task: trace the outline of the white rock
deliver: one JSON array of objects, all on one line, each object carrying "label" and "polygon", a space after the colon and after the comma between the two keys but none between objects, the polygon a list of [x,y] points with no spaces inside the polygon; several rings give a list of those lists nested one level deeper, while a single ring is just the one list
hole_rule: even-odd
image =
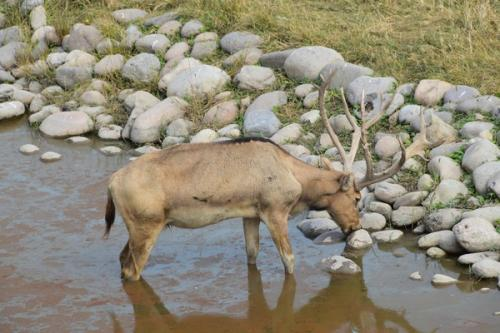
[{"label": "white rock", "polygon": [[223,36],[220,42],[222,49],[229,53],[233,54],[243,49],[251,47],[258,47],[263,42],[261,37],[254,34],[250,32],[245,32],[237,31],[235,32],[231,32]]},{"label": "white rock", "polygon": [[280,144],[291,143],[297,141],[300,137],[302,133],[302,128],[299,124],[293,123],[282,128],[269,139],[276,143],[282,145]]},{"label": "white rock", "polygon": [[108,55],[103,58],[95,65],[94,70],[95,74],[104,76],[121,71],[125,63],[125,59],[123,55],[119,54],[113,55]]},{"label": "white rock", "polygon": [[196,19],[193,19],[184,24],[184,25],[181,30],[181,33],[182,37],[190,37],[199,34],[202,30],[204,26],[203,25],[200,21]]},{"label": "white rock", "polygon": [[457,162],[446,156],[437,156],[432,159],[428,164],[428,168],[431,174],[438,176],[441,180],[448,179],[460,180],[463,175],[463,173],[460,167]]},{"label": "white rock", "polygon": [[120,154],[122,151],[122,149],[116,146],[106,146],[99,149],[99,151],[105,155],[109,155],[108,156]]},{"label": "white rock", "polygon": [[25,111],[25,107],[24,104],[18,101],[10,101],[12,102],[8,102],[0,103],[0,120],[2,119],[6,119],[22,115]]},{"label": "white rock", "polygon": [[459,244],[469,252],[480,252],[500,249],[500,234],[496,232],[494,226],[488,221],[484,219],[476,217],[471,218],[466,218],[455,225],[452,229]]},{"label": "white rock", "polygon": [[386,182],[380,182],[375,187],[375,197],[379,200],[388,203],[392,203],[396,201],[396,199],[407,192],[403,186]]},{"label": "white rock", "polygon": [[295,80],[313,80],[317,79],[321,71],[325,65],[341,61],[343,61],[343,57],[335,50],[321,46],[309,46],[303,47],[297,49],[290,54],[285,61],[284,66],[285,71],[288,77]]},{"label": "white rock", "polygon": [[213,96],[222,91],[225,85],[229,82],[230,78],[224,71],[216,67],[208,65],[201,65],[191,68],[187,68],[176,75],[167,85],[167,96],[177,96],[185,98],[204,97]]},{"label": "white rock", "polygon": [[366,230],[361,229],[353,232],[347,237],[347,243],[351,248],[358,249],[362,249],[367,248],[372,246],[373,242],[369,234]]},{"label": "white rock", "polygon": [[213,141],[218,138],[218,133],[211,129],[203,129],[196,134],[192,137],[190,143],[208,143]]},{"label": "white rock", "polygon": [[462,183],[456,180],[450,179],[442,180],[435,190],[435,191],[430,194],[423,203],[424,206],[431,206],[437,204],[441,204],[446,205],[461,197],[466,197],[469,193],[467,187]]},{"label": "white rock", "polygon": [[427,105],[432,106],[438,104],[442,99],[445,93],[454,86],[449,83],[444,81],[438,80],[421,80],[416,88],[414,97],[418,104]]},{"label": "white rock", "polygon": [[486,258],[472,265],[472,271],[474,275],[484,278],[496,278],[500,277],[500,262],[493,260],[489,258]]},{"label": "white rock", "polygon": [[391,220],[393,225],[398,226],[405,226],[413,224],[423,219],[425,215],[426,211],[424,207],[417,206],[413,207],[409,206],[404,206],[392,211]]},{"label": "white rock", "polygon": [[353,261],[342,256],[335,255],[321,260],[321,265],[324,270],[331,273],[350,274],[355,274],[361,272],[361,268],[355,263]]},{"label": "white rock", "polygon": [[422,278],[421,274],[417,271],[412,273],[411,273],[409,277],[410,277],[410,279],[418,281],[423,279]]},{"label": "white rock", "polygon": [[52,114],[45,118],[40,126],[40,131],[46,135],[52,137],[64,137],[83,134],[92,131],[94,127],[94,124],[92,120],[86,113],[79,111],[71,111],[67,112],[60,112]]},{"label": "white rock", "polygon": [[48,151],[50,152],[43,153],[40,157],[40,159],[44,162],[51,162],[60,160],[62,157],[59,153]]},{"label": "white rock", "polygon": [[24,144],[26,145],[22,145],[19,149],[20,152],[24,154],[29,155],[33,154],[39,151],[39,147],[35,146],[37,145],[29,144]]},{"label": "white rock", "polygon": [[490,251],[484,251],[486,252],[481,252],[471,253],[465,254],[458,257],[458,262],[462,264],[469,265],[474,264],[484,259],[491,259],[495,261],[496,261],[500,260],[500,252]]},{"label": "white rock", "polygon": [[168,50],[165,55],[165,60],[169,61],[170,60],[178,58],[183,58],[190,48],[189,44],[185,42],[178,42],[171,46]]},{"label": "white rock", "polygon": [[472,176],[474,184],[476,191],[480,194],[484,194],[488,192],[488,182],[496,173],[500,172],[500,161],[493,161],[487,162],[482,164],[474,169]]},{"label": "white rock", "polygon": [[446,275],[440,274],[435,274],[432,278],[432,283],[436,285],[443,285],[454,284],[458,282],[458,280],[454,278],[450,277]]},{"label": "white rock", "polygon": [[267,88],[273,85],[276,79],[273,70],[269,68],[253,65],[245,65],[240,69],[239,73],[235,76],[234,81],[240,89],[251,90],[262,90]]},{"label": "white rock", "polygon": [[73,144],[83,144],[90,143],[90,139],[87,138],[82,136],[73,136],[68,138],[65,140]]},{"label": "white rock", "polygon": [[383,231],[378,231],[371,234],[372,238],[378,242],[383,243],[389,242],[394,242],[398,240],[403,236],[403,232],[399,230],[381,230]]},{"label": "white rock", "polygon": [[437,247],[432,247],[428,249],[427,248],[426,255],[428,256],[436,259],[444,257],[446,254],[446,252],[441,249]]},{"label": "white rock", "polygon": [[99,128],[98,134],[99,138],[106,140],[116,140],[120,139],[121,135],[122,127],[117,125],[109,124],[111,125],[106,125]]},{"label": "white rock", "polygon": [[305,83],[307,84],[302,84],[297,86],[294,91],[295,95],[300,98],[304,98],[305,97],[316,89],[314,85],[309,83]]},{"label": "white rock", "polygon": [[373,212],[371,213],[364,213],[361,217],[360,221],[363,229],[372,230],[376,231],[381,230],[385,227],[386,223],[386,218],[382,215],[378,213]]},{"label": "white rock", "polygon": [[321,117],[320,115],[320,111],[318,110],[312,110],[310,111],[305,113],[301,116],[300,120],[302,123],[306,123],[313,124],[319,121]]}]

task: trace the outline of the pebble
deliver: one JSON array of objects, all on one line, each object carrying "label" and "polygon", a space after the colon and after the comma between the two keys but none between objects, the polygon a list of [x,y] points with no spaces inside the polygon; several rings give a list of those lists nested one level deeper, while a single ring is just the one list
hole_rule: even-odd
[{"label": "pebble", "polygon": [[71,143],[74,144],[83,144],[91,142],[89,141],[91,140],[86,137],[80,136],[74,136],[67,138],[66,141]]},{"label": "pebble", "polygon": [[122,151],[122,149],[118,147],[114,146],[106,146],[99,149],[99,151],[105,155],[109,155],[108,156],[120,154]]},{"label": "pebble", "polygon": [[19,149],[20,152],[27,155],[33,154],[39,151],[39,147],[35,146],[37,145],[29,144],[24,144],[26,145],[22,145]]},{"label": "pebble", "polygon": [[50,151],[49,152],[43,153],[40,157],[40,159],[44,162],[52,162],[60,160],[62,157],[62,155],[58,153]]},{"label": "pebble", "polygon": [[411,273],[409,277],[410,277],[410,279],[419,281],[423,279],[420,273],[421,272],[416,271],[416,272]]},{"label": "pebble", "polygon": [[445,285],[454,284],[458,282],[458,280],[454,278],[450,277],[446,275],[440,274],[435,274],[432,278],[432,283],[436,285]]}]

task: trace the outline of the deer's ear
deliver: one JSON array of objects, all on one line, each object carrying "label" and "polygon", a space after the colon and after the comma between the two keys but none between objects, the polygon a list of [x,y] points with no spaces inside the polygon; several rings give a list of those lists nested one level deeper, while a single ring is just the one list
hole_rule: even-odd
[{"label": "deer's ear", "polygon": [[330,162],[327,158],[323,157],[321,157],[321,167],[327,170],[333,170],[333,168]]},{"label": "deer's ear", "polygon": [[339,178],[339,182],[341,190],[343,191],[347,191],[348,190],[352,187],[353,183],[353,178],[352,174],[344,174]]}]

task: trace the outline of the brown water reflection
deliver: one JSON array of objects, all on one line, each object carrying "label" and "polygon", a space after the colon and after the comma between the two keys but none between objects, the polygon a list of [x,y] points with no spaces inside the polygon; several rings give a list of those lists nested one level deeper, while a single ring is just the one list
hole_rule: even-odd
[{"label": "brown water reflection", "polygon": [[[235,318],[229,315],[213,314],[198,314],[181,317],[171,313],[148,283],[143,279],[137,282],[123,282],[123,288],[133,305],[135,326],[133,332],[289,332],[418,332],[404,317],[404,313],[377,307],[368,296],[362,275],[358,275],[350,277],[345,276],[331,279],[329,285],[323,289],[305,305],[295,311],[293,306],[296,292],[296,282],[294,276],[285,276],[283,282],[278,300],[275,308],[271,309],[266,301],[260,271],[253,266],[248,266],[248,308],[246,316],[242,318]],[[118,333],[125,332],[119,321],[113,315],[114,332]]]},{"label": "brown water reflection", "polygon": [[[104,229],[103,220],[107,179],[111,173],[128,162],[128,154],[106,157],[96,150],[103,142],[95,141],[83,146],[75,146],[60,140],[45,139],[27,127],[23,118],[0,122],[0,332],[211,332],[432,332],[497,332],[500,322],[492,313],[500,310],[499,294],[494,281],[474,281],[467,268],[457,265],[455,259],[432,260],[415,247],[416,237],[408,234],[400,243],[389,245],[376,245],[364,253],[349,253],[363,267],[363,274],[351,277],[335,277],[321,271],[318,264],[322,257],[344,253],[344,243],[322,246],[315,245],[297,230],[295,221],[290,221],[289,234],[297,261],[295,278],[285,280],[278,254],[266,229],[261,228],[261,251],[257,262],[259,271],[247,269],[241,220],[236,219],[198,230],[169,229],[162,233],[145,270],[143,281],[121,285],[118,255],[127,239],[125,227],[118,218],[108,241],[100,239]],[[39,161],[39,155],[23,156],[17,149],[26,142],[40,145],[42,151],[53,150],[62,154],[64,159],[55,163],[45,164]],[[433,287],[429,281],[434,273],[443,273],[461,279],[461,284],[440,288]],[[425,279],[419,282],[409,280],[408,275],[418,269]],[[481,287],[493,288],[487,293],[478,292]]]}]

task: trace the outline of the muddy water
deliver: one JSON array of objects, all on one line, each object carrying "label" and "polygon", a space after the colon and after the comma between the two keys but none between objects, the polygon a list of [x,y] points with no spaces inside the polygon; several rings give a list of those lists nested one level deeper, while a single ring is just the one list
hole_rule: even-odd
[{"label": "muddy water", "polygon": [[[453,259],[431,260],[415,248],[415,238],[409,234],[400,244],[386,246],[375,246],[366,253],[353,253],[364,272],[356,277],[333,277],[318,270],[318,262],[322,257],[344,252],[343,244],[319,246],[304,238],[291,222],[290,233],[297,261],[295,278],[284,278],[280,261],[267,231],[262,227],[261,251],[258,260],[258,269],[247,269],[241,221],[233,220],[199,230],[170,229],[163,232],[140,282],[121,283],[118,254],[126,240],[126,231],[120,220],[115,223],[109,240],[102,241],[106,178],[115,170],[129,161],[127,156],[105,157],[96,150],[97,142],[84,146],[75,146],[60,141],[44,139],[28,129],[23,118],[0,124],[0,332],[300,332],[498,332],[500,319],[491,313],[500,310],[500,297],[493,281],[474,282],[465,268],[457,266]],[[43,151],[53,150],[63,154],[63,160],[47,165],[39,161],[39,155],[25,156],[18,153],[18,147],[26,142],[39,145]],[[429,283],[434,272],[447,274],[464,281],[457,285],[437,289]],[[419,282],[408,280],[408,275],[417,269],[423,274],[424,281]],[[484,287],[493,288],[486,294],[478,290]]]}]

